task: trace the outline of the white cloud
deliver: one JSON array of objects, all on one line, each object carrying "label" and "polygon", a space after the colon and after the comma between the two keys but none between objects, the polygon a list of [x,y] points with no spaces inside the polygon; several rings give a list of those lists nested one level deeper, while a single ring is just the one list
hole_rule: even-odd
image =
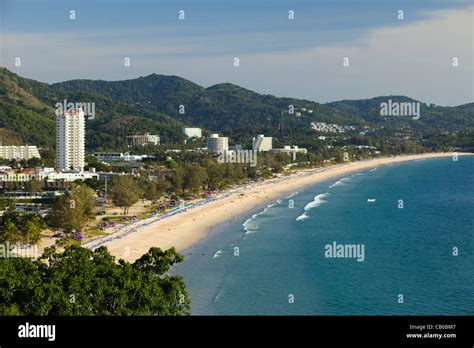
[{"label": "white cloud", "polygon": [[[400,22],[398,26],[375,29],[352,43],[322,46],[288,52],[239,54],[237,42],[235,56],[239,56],[242,64],[238,69],[233,67],[233,55],[202,56],[195,53],[206,49],[206,39],[173,38],[159,37],[150,41],[137,35],[136,40],[110,43],[105,32],[95,37],[93,33],[19,34],[8,34],[3,37],[2,65],[24,76],[50,82],[76,78],[115,79],[132,78],[153,73],[172,74],[181,76],[204,85],[225,82],[232,82],[263,93],[304,98],[320,101],[363,98],[392,94],[402,94],[427,102],[432,102],[443,105],[454,105],[473,101],[473,8],[469,9],[432,12],[424,21],[409,23]],[[23,64],[22,68],[13,68],[14,57],[22,57]],[[123,57],[130,57],[133,62],[130,68],[123,67]],[[342,68],[342,58],[350,57],[350,67]],[[458,57],[460,66],[454,69],[451,64],[453,57]],[[262,37],[262,45],[267,44]]]}]

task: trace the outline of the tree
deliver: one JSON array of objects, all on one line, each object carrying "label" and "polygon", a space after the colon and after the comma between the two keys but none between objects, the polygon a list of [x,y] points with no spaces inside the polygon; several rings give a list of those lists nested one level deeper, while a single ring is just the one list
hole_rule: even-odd
[{"label": "tree", "polygon": [[196,193],[200,191],[207,178],[207,173],[202,167],[198,165],[186,164],[184,168],[185,175],[184,176],[183,185],[183,189],[192,191]]},{"label": "tree", "polygon": [[120,259],[117,263],[104,245],[94,251],[78,246],[67,246],[63,253],[57,253],[55,248],[47,248],[41,258],[35,261],[27,258],[0,258],[0,315],[83,315],[88,316],[105,315],[188,315],[190,310],[190,301],[183,279],[178,276],[164,275],[174,264],[182,261],[183,257],[172,248],[163,252],[160,248],[152,248],[133,264]]},{"label": "tree", "polygon": [[45,227],[45,223],[39,214],[33,213],[21,213],[12,209],[7,209],[1,217],[0,220],[0,242],[3,243],[7,242],[12,243],[22,243],[35,244],[40,240],[42,231]]},{"label": "tree", "polygon": [[49,224],[54,228],[58,228],[63,229],[67,232],[80,232],[88,221],[95,217],[93,191],[85,185],[81,184],[80,185],[74,184],[64,195],[54,199],[50,216],[49,217]]},{"label": "tree", "polygon": [[168,176],[167,179],[169,180],[170,184],[170,188],[172,192],[177,193],[182,193],[183,189],[185,173],[183,166],[178,164],[173,170],[173,174]]},{"label": "tree", "polygon": [[132,177],[128,176],[118,176],[113,179],[112,183],[112,187],[110,191],[110,195],[112,199],[114,205],[123,209],[124,214],[127,214],[129,209],[133,204],[137,203],[140,198],[141,192],[140,188]]},{"label": "tree", "polygon": [[156,180],[152,180],[146,184],[146,188],[143,192],[143,197],[153,202],[154,202],[159,199],[162,194],[161,188],[159,184]]},{"label": "tree", "polygon": [[26,188],[27,192],[32,193],[41,192],[43,188],[43,182],[39,180],[31,180],[26,183]]}]

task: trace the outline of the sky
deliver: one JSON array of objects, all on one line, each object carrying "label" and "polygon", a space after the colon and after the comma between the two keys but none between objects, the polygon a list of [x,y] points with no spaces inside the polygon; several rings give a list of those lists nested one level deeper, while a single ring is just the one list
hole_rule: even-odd
[{"label": "sky", "polygon": [[[51,83],[74,79],[124,80],[156,73],[180,76],[206,87],[219,83],[230,82],[263,94],[300,98],[323,102],[347,99],[359,99],[385,95],[406,95],[424,102],[442,105],[458,105],[474,101],[473,66],[474,1],[469,0],[207,0],[0,0],[0,64],[21,76]],[[130,58],[130,66],[124,66],[124,58]],[[178,18],[180,10],[184,10],[185,19]],[[289,10],[294,11],[294,19],[288,19]],[[21,66],[15,66],[16,58],[21,58]],[[75,11],[75,19],[70,18],[71,10]],[[348,58],[348,66],[343,66],[344,58]],[[398,18],[401,9],[404,19]],[[240,66],[234,65],[237,56]],[[452,66],[455,57],[458,66]]]}]

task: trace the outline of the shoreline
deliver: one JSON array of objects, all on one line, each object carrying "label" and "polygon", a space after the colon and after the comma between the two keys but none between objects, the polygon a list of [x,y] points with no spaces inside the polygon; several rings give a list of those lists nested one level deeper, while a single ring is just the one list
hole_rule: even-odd
[{"label": "shoreline", "polygon": [[164,250],[174,246],[179,253],[186,250],[208,235],[211,229],[229,220],[235,219],[256,208],[269,200],[278,198],[285,194],[326,180],[353,172],[389,164],[424,159],[450,157],[457,156],[474,155],[469,153],[434,153],[380,158],[309,170],[303,170],[285,177],[268,180],[259,184],[233,190],[204,204],[190,208],[180,213],[150,221],[146,221],[130,227],[129,231],[125,230],[122,236],[115,237],[111,234],[109,239],[103,243],[114,256],[132,262],[143,255],[153,246],[158,247]]}]

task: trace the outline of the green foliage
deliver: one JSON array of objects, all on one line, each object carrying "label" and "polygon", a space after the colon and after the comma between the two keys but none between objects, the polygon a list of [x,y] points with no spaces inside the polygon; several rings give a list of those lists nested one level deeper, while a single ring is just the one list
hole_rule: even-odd
[{"label": "green foliage", "polygon": [[51,227],[65,230],[67,232],[80,232],[84,228],[85,224],[95,216],[94,211],[94,192],[84,184],[73,184],[71,188],[63,195],[55,198],[52,205],[51,213],[48,220]]},{"label": "green foliage", "polygon": [[[0,92],[4,98],[0,99],[0,119],[1,135],[5,142],[16,143],[32,143],[45,146],[44,152],[50,156],[54,147],[54,104],[63,100],[95,102],[96,106],[96,116],[86,122],[87,149],[98,151],[123,151],[127,150],[126,133],[133,131],[146,131],[159,134],[164,148],[179,148],[185,139],[180,129],[185,125],[198,126],[212,131],[222,133],[230,137],[230,141],[250,148],[253,137],[260,133],[274,137],[274,147],[296,144],[320,155],[324,152],[315,132],[310,129],[310,122],[324,122],[359,126],[358,130],[348,135],[355,136],[365,125],[378,130],[364,136],[378,146],[386,154],[397,154],[417,145],[427,148],[431,143],[430,151],[450,148],[465,148],[464,144],[472,142],[460,138],[459,132],[468,131],[474,127],[474,103],[451,107],[445,107],[421,103],[421,118],[415,121],[408,117],[395,117],[385,118],[380,116],[380,103],[389,99],[400,102],[417,102],[411,98],[403,96],[387,96],[361,100],[345,100],[324,104],[306,100],[262,95],[229,83],[220,84],[205,88],[176,76],[151,75],[124,81],[107,81],[75,80],[49,85],[22,78],[0,67]],[[447,131],[454,140],[448,145],[446,141],[421,142],[426,135],[432,139]],[[300,116],[288,114],[290,104],[299,109],[305,108],[313,113],[301,112]],[[413,145],[405,144],[396,133],[408,133]],[[203,146],[202,140],[193,141],[185,146]],[[160,151],[160,147],[140,149],[148,152]],[[179,113],[179,105],[185,105],[185,114]],[[176,187],[183,185],[176,182]]]},{"label": "green foliage", "polygon": [[42,231],[45,227],[45,224],[41,216],[35,213],[21,213],[12,209],[7,209],[0,218],[0,243],[10,242],[11,243],[20,243],[35,244],[40,240]]},{"label": "green foliage", "polygon": [[79,246],[69,246],[61,253],[56,253],[54,249],[47,249],[40,260],[35,261],[25,258],[0,258],[0,315],[82,315],[86,316],[105,315],[188,315],[190,310],[190,300],[181,277],[165,275],[172,265],[183,260],[183,257],[172,248],[163,252],[158,248],[152,248],[143,256],[132,264],[123,260],[116,261],[104,246],[93,251]]},{"label": "green foliage", "polygon": [[44,183],[42,181],[36,180],[31,180],[26,183],[26,188],[27,192],[31,193],[42,192]]},{"label": "green foliage", "polygon": [[128,214],[128,209],[139,200],[141,195],[142,195],[142,191],[133,177],[127,176],[118,176],[113,178],[112,182],[112,186],[110,191],[110,195],[112,199],[114,205],[120,207],[124,210],[124,214]]}]

